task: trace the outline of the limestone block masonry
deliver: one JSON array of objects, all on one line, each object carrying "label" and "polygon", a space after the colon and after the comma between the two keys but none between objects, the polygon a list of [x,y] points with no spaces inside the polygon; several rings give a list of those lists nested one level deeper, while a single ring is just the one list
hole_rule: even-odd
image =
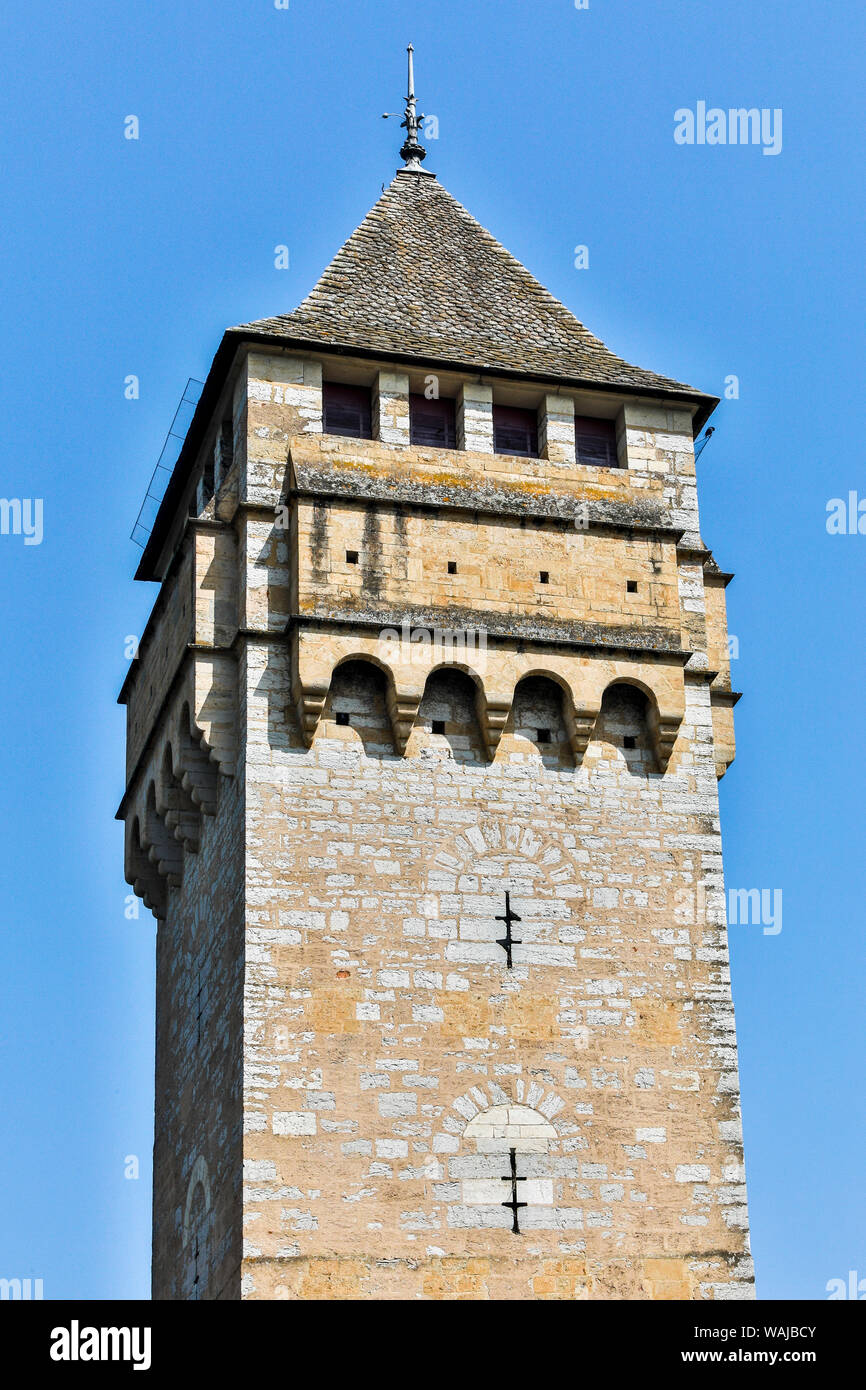
[{"label": "limestone block masonry", "polygon": [[[159,918],[153,1292],[156,1299],[732,1299],[753,1298],[717,785],[734,754],[723,575],[700,537],[693,446],[695,401],[618,387],[615,423],[625,467],[601,469],[575,463],[572,418],[593,413],[591,392],[524,378],[539,411],[541,459],[493,453],[492,406],[508,381],[442,369],[443,390],[455,398],[457,449],[411,446],[408,402],[431,368],[248,337],[238,342],[206,401],[187,479],[176,484],[151,572],[161,591],[121,697],[128,710],[126,876]],[[322,378],[365,382],[374,401],[374,440],[322,434]],[[212,498],[195,491],[215,447],[232,459]],[[501,943],[506,891],[515,914],[512,968]],[[513,1170],[519,1211],[508,1209]]]}]

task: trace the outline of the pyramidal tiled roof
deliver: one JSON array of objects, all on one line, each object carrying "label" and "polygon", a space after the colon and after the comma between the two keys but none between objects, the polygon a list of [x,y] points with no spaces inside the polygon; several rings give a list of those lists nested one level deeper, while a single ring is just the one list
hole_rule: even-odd
[{"label": "pyramidal tiled roof", "polygon": [[618,387],[686,392],[694,398],[703,392],[623,361],[594,336],[430,175],[401,171],[334,258],[311,293],[294,312],[242,325],[236,329],[404,358],[414,357],[474,367]]}]

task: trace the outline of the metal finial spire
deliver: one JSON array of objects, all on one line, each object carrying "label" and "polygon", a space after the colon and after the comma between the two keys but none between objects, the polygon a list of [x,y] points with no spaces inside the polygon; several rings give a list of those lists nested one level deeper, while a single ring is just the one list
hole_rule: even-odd
[{"label": "metal finial spire", "polygon": [[[421,163],[426,157],[426,149],[419,143],[418,133],[425,116],[417,113],[414,85],[413,45],[409,44],[407,49],[408,57],[408,88],[404,116],[401,126],[408,133],[400,152],[406,171],[423,172]],[[386,118],[397,113],[384,113]]]}]

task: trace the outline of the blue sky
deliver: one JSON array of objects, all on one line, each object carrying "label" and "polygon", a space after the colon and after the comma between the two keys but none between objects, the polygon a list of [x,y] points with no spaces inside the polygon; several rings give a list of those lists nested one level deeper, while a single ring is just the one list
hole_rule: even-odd
[{"label": "blue sky", "polygon": [[[824,1298],[827,1280],[866,1273],[863,1051],[863,596],[866,536],[826,534],[826,502],[866,486],[863,467],[863,14],[845,3],[593,0],[581,11],[569,0],[437,0],[435,6],[362,0],[202,0],[129,6],[63,3],[6,13],[0,117],[3,496],[44,499],[43,544],[0,534],[3,773],[0,1104],[6,1134],[0,1158],[0,1276],[44,1278],[45,1297],[146,1297],[149,1292],[149,1157],[152,1140],[154,922],[125,920],[121,827],[112,820],[123,789],[124,713],[114,702],[125,673],[124,637],[141,631],[156,590],[130,581],[139,553],[128,536],[186,378],[204,377],[224,326],[292,309],[394,174],[400,132],[380,112],[400,107],[407,41],[415,43],[420,108],[440,119],[427,161],[449,190],[620,355],[718,394],[736,375],[740,398],[724,401],[699,467],[704,536],[722,566],[738,574],[728,593],[731,632],[738,638],[738,759],[721,788],[728,886],[783,890],[783,931],[730,928],[754,1249],[760,1297]],[[782,109],[783,147],[676,145],[673,112],[698,105]],[[290,269],[274,268],[274,247],[290,247]],[[139,117],[140,139],[124,139],[124,117]],[[574,246],[589,247],[589,269],[574,269]],[[125,1156],[139,1156],[140,1179],[124,1178]],[[139,399],[124,399],[124,379],[139,377]]]}]

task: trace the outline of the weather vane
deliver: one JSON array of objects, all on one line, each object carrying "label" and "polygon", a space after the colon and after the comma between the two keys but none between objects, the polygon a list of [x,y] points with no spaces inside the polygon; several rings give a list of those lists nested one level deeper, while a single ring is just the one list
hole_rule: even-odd
[{"label": "weather vane", "polygon": [[[414,86],[413,45],[409,44],[407,49],[408,55],[408,90],[404,115],[401,127],[406,129],[407,133],[406,139],[400,151],[401,156],[405,162],[405,169],[416,172],[422,172],[421,163],[426,157],[426,149],[418,142],[418,133],[425,116],[416,112],[416,102]],[[383,113],[383,119],[396,116],[400,113]]]}]

